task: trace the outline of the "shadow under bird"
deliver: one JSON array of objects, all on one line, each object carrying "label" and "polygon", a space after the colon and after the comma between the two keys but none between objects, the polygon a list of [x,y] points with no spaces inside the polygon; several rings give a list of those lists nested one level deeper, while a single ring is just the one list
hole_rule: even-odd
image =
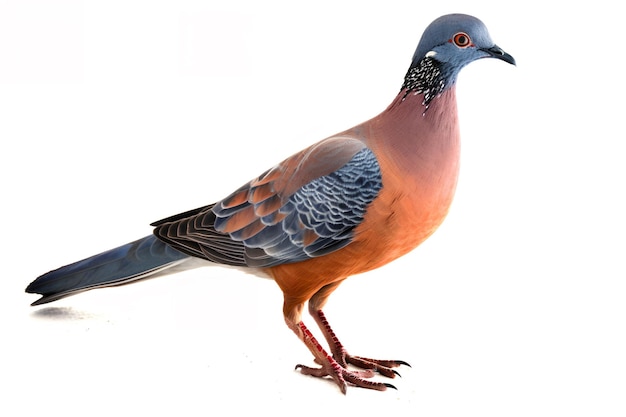
[{"label": "shadow under bird", "polygon": [[[303,374],[332,378],[344,394],[348,385],[379,390],[396,387],[370,378],[377,374],[393,379],[398,373],[392,368],[409,364],[399,360],[378,360],[349,354],[331,328],[322,310],[332,292],[348,277],[380,267],[414,249],[434,232],[447,214],[457,184],[460,144],[455,87],[459,71],[466,65],[481,58],[494,58],[515,65],[513,57],[494,44],[484,24],[473,16],[453,14],[439,17],[426,28],[418,45],[400,91],[384,111],[370,120],[321,141],[288,158],[215,203],[154,222],[154,233],[136,241],[44,274],[27,286],[26,291],[43,295],[33,305],[48,303],[83,291],[133,282],[197,258],[220,264],[257,269],[273,278],[284,294],[283,312],[286,323],[310,351],[319,367],[296,365]],[[301,320],[306,303],[329,346],[329,352],[316,339]]]}]

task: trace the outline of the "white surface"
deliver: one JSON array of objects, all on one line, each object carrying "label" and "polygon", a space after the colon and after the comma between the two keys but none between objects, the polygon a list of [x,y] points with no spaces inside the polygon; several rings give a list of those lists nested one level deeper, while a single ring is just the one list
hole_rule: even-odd
[{"label": "white surface", "polygon": [[[267,411],[275,415],[373,414],[441,416],[476,415],[486,416],[625,415],[626,382],[624,199],[623,58],[616,6],[601,2],[566,11],[540,3],[494,7],[492,2],[419,2],[356,3],[319,2],[305,8],[288,2],[16,1],[0,2],[0,119],[4,271],[0,291],[2,395],[0,413],[15,415],[201,415]],[[378,271],[348,280],[332,297],[326,313],[348,349],[357,354],[405,359],[412,364],[395,383],[400,390],[381,393],[351,388],[344,398],[333,384],[294,373],[295,363],[311,364],[310,354],[282,323],[280,290],[271,282],[225,268],[212,267],[125,287],[86,293],[36,309],[28,306],[35,298],[22,290],[38,274],[150,233],[150,221],[214,201],[304,146],[374,116],[390,102],[401,83],[422,30],[436,16],[455,11],[473,14],[485,21],[495,41],[518,60],[518,68],[492,60],[474,63],[461,73],[458,90],[463,138],[462,178],[450,216],[434,237],[410,255]]]}]

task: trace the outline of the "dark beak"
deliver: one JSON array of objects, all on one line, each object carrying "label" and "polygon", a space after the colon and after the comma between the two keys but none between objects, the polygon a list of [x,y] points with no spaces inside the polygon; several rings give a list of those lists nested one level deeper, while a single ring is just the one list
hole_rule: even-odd
[{"label": "dark beak", "polygon": [[481,50],[489,54],[489,56],[498,59],[502,60],[513,65],[516,65],[515,59],[509,54],[496,45],[492,46],[494,47],[486,48],[481,48]]}]

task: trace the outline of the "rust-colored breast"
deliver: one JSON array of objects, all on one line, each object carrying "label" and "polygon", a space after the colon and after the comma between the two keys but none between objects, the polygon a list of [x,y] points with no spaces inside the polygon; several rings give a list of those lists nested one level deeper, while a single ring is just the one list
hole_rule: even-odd
[{"label": "rust-colored breast", "polygon": [[449,209],[457,182],[459,163],[459,135],[454,88],[451,88],[431,103],[429,110],[423,115],[422,97],[410,95],[402,100],[403,93],[380,115],[339,135],[361,139],[375,154],[381,167],[383,186],[378,196],[368,207],[363,221],[356,229],[354,241],[337,252],[302,262],[277,266],[268,269],[285,294],[287,304],[304,302],[323,286],[381,266],[405,254],[415,248],[434,232],[444,219]]}]

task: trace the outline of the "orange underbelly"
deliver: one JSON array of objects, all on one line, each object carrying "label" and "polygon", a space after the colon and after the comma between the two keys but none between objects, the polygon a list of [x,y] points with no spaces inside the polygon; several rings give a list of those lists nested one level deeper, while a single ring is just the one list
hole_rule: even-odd
[{"label": "orange underbelly", "polygon": [[356,228],[353,242],[336,252],[320,257],[297,263],[275,266],[268,271],[285,293],[298,298],[293,302],[304,302],[321,287],[344,279],[350,276],[378,268],[411,251],[431,235],[443,221],[448,211],[453,196],[456,180],[455,176],[449,179],[448,183],[429,188],[412,186],[405,182],[403,188],[384,187],[377,198],[368,208],[363,222]]},{"label": "orange underbelly", "polygon": [[364,258],[363,270],[370,270],[381,266],[413,250],[433,233],[443,221],[448,212],[452,200],[453,190],[444,193],[439,190],[432,192],[417,192],[409,188],[401,191],[396,190],[382,191],[376,202],[367,213],[366,219],[356,230],[355,242],[363,253],[369,254]]}]

